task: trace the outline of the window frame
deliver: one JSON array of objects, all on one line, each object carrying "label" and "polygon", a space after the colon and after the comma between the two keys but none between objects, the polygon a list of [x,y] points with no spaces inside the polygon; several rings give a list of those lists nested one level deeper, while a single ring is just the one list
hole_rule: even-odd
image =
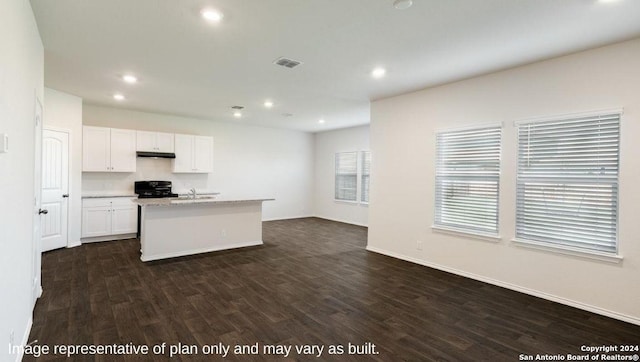
[{"label": "window frame", "polygon": [[[481,124],[463,127],[443,129],[435,130],[434,135],[435,154],[434,171],[434,210],[432,230],[448,234],[458,234],[476,239],[493,242],[498,242],[503,239],[500,235],[500,185],[502,173],[502,160],[504,129],[504,123],[495,123]],[[439,135],[488,130],[493,128],[497,129],[499,133],[497,163],[497,173],[495,177],[496,186],[495,193],[496,202],[495,207],[495,231],[485,231],[472,228],[466,228],[462,226],[455,226],[444,223],[438,222],[439,206],[438,200],[439,176],[440,167],[439,162],[440,157],[438,139]]]},{"label": "window frame", "polygon": [[[358,151],[345,151],[343,152],[336,152],[334,156],[334,200],[340,202],[357,203],[358,201],[358,161]],[[350,177],[355,176],[355,180],[354,182],[355,186],[354,191],[354,199],[338,198],[339,193],[338,188],[339,183],[338,182],[339,176],[348,176]],[[352,173],[339,173],[339,169],[340,165],[339,161],[341,155],[346,155],[349,154],[353,154],[355,159],[354,172]]]},{"label": "window frame", "polygon": [[[362,183],[363,161],[363,154],[367,152],[371,155],[371,150],[356,150],[340,151],[334,152],[334,202],[338,203],[355,204],[355,205],[368,206],[369,202],[362,201]],[[348,154],[352,153],[356,155],[356,185],[355,192],[356,196],[355,200],[343,199],[339,199],[336,197],[337,193],[336,194],[338,183],[337,184],[338,174],[338,158],[340,154]],[[369,174],[369,180],[370,178],[370,172]]]},{"label": "window frame", "polygon": [[[359,159],[360,163],[359,167],[360,175],[360,179],[358,184],[360,187],[359,194],[360,200],[360,204],[367,205],[369,204],[370,196],[370,188],[371,172],[372,158],[372,154],[370,150],[360,150],[359,153]],[[368,154],[369,162],[369,168],[368,166],[369,172],[366,174],[367,178],[367,184],[366,191],[367,189],[366,197],[367,195],[366,201],[363,201],[364,197],[364,180],[365,172],[365,155]]]},{"label": "window frame", "polygon": [[[623,258],[620,252],[620,240],[619,236],[620,224],[619,212],[620,208],[619,202],[620,196],[619,188],[620,184],[620,165],[623,118],[624,113],[622,109],[612,109],[610,110],[603,110],[559,115],[548,117],[544,117],[515,121],[514,125],[516,136],[516,186],[515,190],[516,194],[514,216],[515,216],[514,235],[512,242],[519,246],[573,256],[586,257],[586,258],[615,263],[620,262]],[[561,243],[550,241],[544,241],[525,238],[518,235],[518,221],[520,217],[519,197],[518,194],[521,182],[520,166],[519,164],[521,143],[519,137],[521,126],[551,122],[576,121],[582,118],[585,119],[613,115],[618,115],[617,154],[617,165],[615,181],[605,181],[595,184],[600,185],[615,184],[615,205],[616,209],[612,211],[615,216],[615,251],[610,252],[571,245],[567,243]],[[576,182],[581,181],[588,180],[592,182],[588,177],[575,178]],[[563,180],[561,176],[557,176],[557,180]],[[566,181],[567,177],[563,179]]]}]

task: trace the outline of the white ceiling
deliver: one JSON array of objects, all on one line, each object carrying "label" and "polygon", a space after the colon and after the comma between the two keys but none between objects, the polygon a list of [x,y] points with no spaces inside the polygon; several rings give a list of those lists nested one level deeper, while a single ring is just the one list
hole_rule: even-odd
[{"label": "white ceiling", "polygon": [[[82,97],[87,103],[192,117],[314,132],[369,123],[369,101],[640,36],[640,0],[626,0],[604,3],[593,0],[414,0],[414,5],[406,10],[394,10],[393,0],[31,0],[45,49],[45,86]],[[224,20],[215,26],[206,22],[198,14],[206,5],[224,12]],[[293,70],[274,65],[272,61],[282,56],[302,61],[302,65]],[[387,75],[382,79],[372,79],[370,72],[378,64],[387,68]],[[137,85],[124,84],[119,77],[131,72],[141,79]],[[235,119],[230,110],[233,105],[245,106],[243,118]],[[121,91],[128,99],[118,103],[111,96]],[[271,110],[262,106],[266,98],[276,103]]]}]

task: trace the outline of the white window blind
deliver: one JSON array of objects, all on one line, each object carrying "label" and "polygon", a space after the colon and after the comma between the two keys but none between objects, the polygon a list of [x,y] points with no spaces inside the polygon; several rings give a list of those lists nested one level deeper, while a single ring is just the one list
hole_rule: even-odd
[{"label": "white window blind", "polygon": [[516,238],[558,245],[573,248],[611,253],[617,253],[619,133],[620,113],[613,113],[555,121],[520,123],[518,127],[518,160],[517,183]]},{"label": "white window blind", "polygon": [[358,168],[357,166],[358,152],[343,152],[341,153],[336,153],[335,158],[335,200],[357,201],[357,176]]},{"label": "white window blind", "polygon": [[365,203],[369,203],[369,182],[370,178],[371,156],[371,151],[362,151],[361,154],[361,202]]},{"label": "white window blind", "polygon": [[485,234],[498,234],[498,204],[501,140],[501,126],[495,126],[465,130],[440,132],[436,135],[437,159],[436,164],[435,217],[434,226],[458,229],[469,232]]}]

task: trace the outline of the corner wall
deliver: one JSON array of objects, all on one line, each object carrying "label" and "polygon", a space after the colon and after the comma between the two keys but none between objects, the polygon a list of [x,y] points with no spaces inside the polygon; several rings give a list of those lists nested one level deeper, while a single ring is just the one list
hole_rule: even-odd
[{"label": "corner wall", "polygon": [[[363,226],[368,226],[368,205],[341,201],[336,201],[334,189],[335,181],[335,153],[341,152],[369,150],[369,125],[315,133],[315,162],[314,208],[315,216],[322,218]],[[372,168],[375,167],[375,156],[372,156]]]},{"label": "corner wall", "polygon": [[[640,129],[640,38],[625,42],[450,84],[378,101],[372,103],[371,146],[376,165],[372,169],[368,249],[411,261],[640,324],[640,235],[640,193],[636,190],[640,182],[640,148],[637,143]],[[516,132],[512,121],[537,117],[624,107],[621,128],[619,211],[619,244],[624,260],[616,264],[520,247],[510,241],[515,235]],[[435,131],[497,122],[504,122],[500,190],[500,243],[492,243],[457,235],[448,235],[432,231],[434,208]],[[417,249],[417,241],[423,241],[422,251]]]},{"label": "corner wall", "polygon": [[29,1],[21,0],[1,0],[0,7],[0,132],[9,136],[9,152],[0,154],[0,244],[2,248],[0,255],[0,361],[17,361],[21,356],[12,353],[8,347],[12,339],[14,345],[25,344],[31,327],[33,306],[32,297],[32,289],[34,266],[39,267],[39,246],[33,243],[35,145],[34,118],[36,96],[43,102],[43,75],[44,53],[38,30]]}]

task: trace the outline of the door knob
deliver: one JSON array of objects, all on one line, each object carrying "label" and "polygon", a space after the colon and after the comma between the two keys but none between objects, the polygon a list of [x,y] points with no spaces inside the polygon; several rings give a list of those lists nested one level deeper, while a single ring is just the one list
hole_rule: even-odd
[{"label": "door knob", "polygon": [[48,212],[48,210],[46,209],[39,209],[39,214],[45,214],[45,216]]},{"label": "door knob", "polygon": [[62,197],[64,198],[68,198],[69,196],[69,194],[63,194]]}]

